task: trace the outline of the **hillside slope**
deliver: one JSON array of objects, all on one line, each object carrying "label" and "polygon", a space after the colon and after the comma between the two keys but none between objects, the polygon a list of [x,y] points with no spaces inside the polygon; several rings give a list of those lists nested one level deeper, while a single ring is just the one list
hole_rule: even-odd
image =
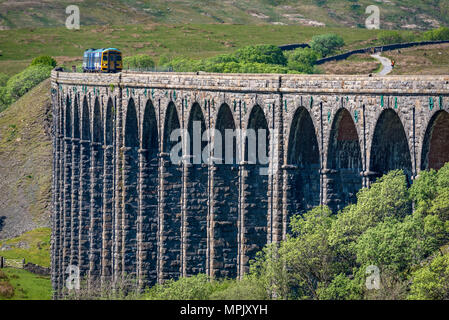
[{"label": "hillside slope", "polygon": [[322,26],[339,26],[352,27],[363,26],[367,17],[365,10],[368,5],[376,4],[380,9],[382,29],[398,28],[419,29],[435,27],[449,22],[449,0],[349,0],[304,0],[300,1],[290,0],[226,0],[222,1],[210,0],[105,0],[100,2],[92,0],[71,1],[65,0],[22,1],[0,0],[0,29],[51,26],[63,26],[68,15],[64,12],[67,6],[75,4],[80,8],[81,25],[104,24],[166,23],[222,23],[245,24],[280,24]]},{"label": "hillside slope", "polygon": [[50,80],[46,80],[34,88],[6,110],[0,114],[0,239],[11,238],[38,227],[49,226],[51,189],[51,169],[52,165],[51,142],[51,105],[49,96]]}]

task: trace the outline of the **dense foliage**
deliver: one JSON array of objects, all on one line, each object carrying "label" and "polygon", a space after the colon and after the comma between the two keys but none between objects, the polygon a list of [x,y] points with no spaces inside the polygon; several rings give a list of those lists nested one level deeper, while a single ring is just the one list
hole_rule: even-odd
[{"label": "dense foliage", "polygon": [[[291,234],[279,244],[267,245],[252,263],[250,272],[242,281],[233,280],[211,281],[204,275],[182,279],[153,287],[145,297],[151,299],[447,299],[449,290],[449,254],[446,249],[449,242],[449,162],[438,171],[432,170],[422,172],[409,189],[404,172],[399,170],[393,171],[380,178],[368,189],[361,189],[357,195],[357,202],[334,214],[326,207],[317,207],[302,215],[295,215],[290,219]],[[367,287],[367,279],[371,274],[373,266],[379,270],[380,289]]]},{"label": "dense foliage", "polygon": [[184,58],[178,58],[170,59],[164,55],[159,62],[161,66],[169,68],[174,71],[183,72],[199,72],[197,71],[224,73],[314,73],[318,72],[314,67],[315,61],[320,58],[320,54],[309,48],[304,49],[300,48],[289,52],[283,52],[279,47],[272,45],[258,45],[254,46],[247,46],[229,54],[224,54],[209,58],[200,60],[195,60]]},{"label": "dense foliage", "polygon": [[50,77],[51,71],[54,67],[51,60],[55,61],[50,57],[51,61],[44,55],[33,60],[30,66],[29,66],[21,72],[9,78],[5,74],[0,74],[0,112],[6,109],[10,105],[38,84],[49,77]]},{"label": "dense foliage", "polygon": [[338,35],[334,34],[324,34],[318,35],[313,37],[310,43],[310,47],[324,57],[334,53],[338,50],[344,46],[344,42],[343,38]]},{"label": "dense foliage", "polygon": [[125,68],[141,70],[147,70],[152,68],[156,65],[155,64],[152,58],[148,55],[142,54],[138,54],[140,55],[129,56],[124,58],[123,61],[123,67]]},{"label": "dense foliage", "polygon": [[49,56],[43,55],[45,56],[40,56],[33,59],[31,63],[31,66],[39,65],[43,65],[50,66],[54,68],[57,64],[56,60]]}]

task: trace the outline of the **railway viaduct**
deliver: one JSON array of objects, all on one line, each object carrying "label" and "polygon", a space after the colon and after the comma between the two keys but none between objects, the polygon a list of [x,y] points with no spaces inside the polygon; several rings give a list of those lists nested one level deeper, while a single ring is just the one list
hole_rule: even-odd
[{"label": "railway viaduct", "polygon": [[[249,262],[265,244],[280,241],[287,235],[289,217],[321,204],[337,211],[354,200],[357,191],[391,169],[403,169],[411,183],[422,170],[437,169],[449,160],[449,76],[400,76],[378,77],[309,75],[158,73],[84,74],[53,71],[51,92],[54,123],[52,281],[58,296],[64,290],[67,266],[76,265],[91,285],[117,279],[126,274],[136,278],[141,286],[162,282],[167,279],[202,273],[215,277],[239,277],[248,270]],[[210,161],[183,161],[202,157],[195,146],[183,154],[182,161],[171,161],[170,152],[179,141],[183,147],[193,143],[183,136],[171,140],[171,133],[178,128],[193,133],[195,122],[201,132],[221,132],[222,136],[209,133],[201,145],[219,146],[218,140],[224,140],[226,129],[267,129],[255,139],[267,141],[267,161],[249,161],[249,144],[246,139],[234,139],[236,147],[230,148],[234,161],[222,163],[225,146],[205,149]]]}]

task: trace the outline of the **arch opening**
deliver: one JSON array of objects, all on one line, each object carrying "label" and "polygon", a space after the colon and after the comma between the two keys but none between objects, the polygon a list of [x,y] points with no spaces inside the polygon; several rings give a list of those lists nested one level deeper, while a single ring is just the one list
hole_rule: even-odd
[{"label": "arch opening", "polygon": [[184,181],[186,192],[184,201],[185,205],[185,216],[183,219],[183,237],[182,241],[183,245],[183,275],[187,276],[206,272],[207,235],[208,191],[208,168],[204,163],[209,159],[202,159],[202,151],[207,146],[207,141],[202,141],[203,134],[206,130],[206,125],[203,113],[199,103],[194,103],[191,109],[187,129],[189,139],[186,142],[188,149],[185,153],[191,156],[190,161],[184,165]]},{"label": "arch opening", "polygon": [[140,218],[138,223],[139,243],[139,253],[138,257],[139,261],[139,277],[142,286],[155,285],[157,278],[157,258],[158,206],[158,163],[159,143],[157,122],[155,110],[151,101],[148,101],[145,106],[143,117],[142,130],[142,151],[140,165],[140,211],[139,209]]},{"label": "arch opening", "polygon": [[287,176],[288,180],[288,210],[287,225],[289,222],[289,216],[296,214],[303,213],[320,204],[320,159],[318,143],[316,133],[312,119],[308,111],[303,107],[299,107],[296,111],[291,124],[289,138],[287,156],[287,163],[290,165]]},{"label": "arch opening", "polygon": [[[238,199],[239,191],[238,168],[236,165],[236,138],[234,134],[231,146],[225,144],[226,129],[235,132],[235,122],[230,107],[226,104],[222,104],[218,112],[215,128],[221,135],[221,137],[214,136],[214,159],[220,158],[224,160],[218,163],[212,173],[212,225],[211,262],[210,273],[213,278],[235,278],[237,275],[238,253]],[[216,140],[221,138],[220,143]],[[225,153],[228,148],[228,154]]]},{"label": "arch opening", "polygon": [[[247,129],[247,134],[245,138],[245,168],[247,175],[244,179],[242,187],[246,189],[246,196],[247,208],[243,210],[243,228],[244,232],[242,241],[243,245],[241,252],[243,260],[241,274],[248,272],[248,265],[249,261],[255,258],[258,251],[259,251],[267,244],[268,214],[268,176],[265,171],[268,166],[269,133],[268,124],[261,106],[255,105],[252,109],[249,117]],[[255,133],[255,138],[250,139],[251,130]]]},{"label": "arch opening", "polygon": [[447,162],[449,162],[449,113],[445,111],[441,110],[434,114],[429,123],[424,137],[421,164],[421,170],[435,169],[436,170],[440,169]]},{"label": "arch opening", "polygon": [[411,183],[412,168],[411,157],[408,143],[404,128],[398,115],[391,108],[383,111],[377,121],[372,142],[370,158],[370,171],[372,172],[371,181],[387,173],[392,170],[398,169],[402,169],[408,178],[408,182]]},{"label": "arch opening", "polygon": [[123,224],[123,242],[122,271],[130,275],[135,275],[137,270],[136,268],[137,236],[137,228],[138,206],[139,199],[138,192],[138,173],[139,169],[138,160],[138,149],[140,145],[139,140],[138,128],[137,111],[133,98],[129,99],[126,114],[123,155],[123,166],[122,170],[123,178],[123,214],[122,218]]},{"label": "arch opening", "polygon": [[[175,145],[181,146],[182,137],[179,134],[176,141],[171,141],[170,136],[173,131],[180,128],[180,123],[177,111],[173,102],[170,102],[167,108],[164,122],[163,141],[163,156],[161,159],[161,192],[159,226],[159,251],[161,255],[158,259],[158,277],[159,281],[163,281],[167,279],[175,279],[179,277],[181,272],[181,208],[182,186],[182,167],[180,162],[173,163],[170,156],[170,153]],[[182,148],[179,148],[177,155],[181,160],[182,154]]]},{"label": "arch opening", "polygon": [[362,167],[361,151],[357,131],[355,125],[349,112],[345,109],[341,109],[337,112],[332,125],[328,149],[327,164],[327,168],[331,169],[327,176],[326,183],[327,195],[326,204],[335,212],[356,201],[356,193],[362,186],[362,178],[360,174]]},{"label": "arch opening", "polygon": [[102,250],[102,272],[101,270],[102,278],[102,282],[107,282],[111,280],[112,274],[112,237],[113,213],[114,201],[113,203],[114,195],[114,166],[113,162],[114,156],[113,148],[114,134],[114,126],[113,103],[112,99],[109,97],[106,107],[104,122],[104,160],[103,183],[103,221]]}]

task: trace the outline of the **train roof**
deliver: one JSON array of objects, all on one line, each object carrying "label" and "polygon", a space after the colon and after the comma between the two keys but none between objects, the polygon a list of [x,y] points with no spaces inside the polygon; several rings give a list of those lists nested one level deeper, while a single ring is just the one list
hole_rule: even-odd
[{"label": "train roof", "polygon": [[91,48],[84,51],[87,52],[102,52],[112,50],[120,52],[122,51],[116,48],[103,48],[97,49]]}]

